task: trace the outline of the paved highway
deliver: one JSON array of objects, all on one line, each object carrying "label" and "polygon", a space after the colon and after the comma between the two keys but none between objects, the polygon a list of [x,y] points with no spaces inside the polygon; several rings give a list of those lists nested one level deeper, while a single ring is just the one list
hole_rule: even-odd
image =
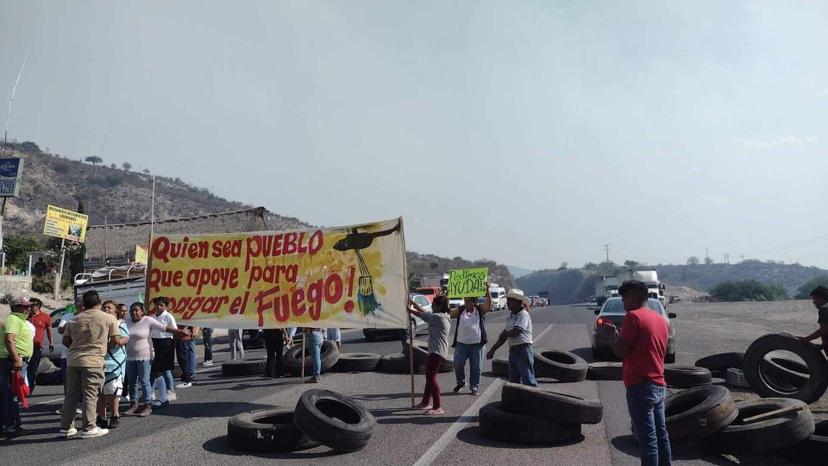
[{"label": "paved highway", "polygon": [[[54,413],[61,403],[62,387],[39,387],[24,418],[24,425],[31,433],[14,440],[0,442],[0,461],[4,464],[159,464],[173,461],[194,464],[262,464],[280,460],[287,464],[392,464],[396,465],[459,464],[556,464],[637,465],[636,446],[630,435],[623,384],[619,381],[567,383],[540,380],[542,388],[600,399],[604,406],[604,418],[601,424],[583,426],[583,441],[559,447],[527,447],[499,444],[481,436],[477,428],[479,408],[489,402],[499,400],[503,380],[488,375],[489,363],[485,365],[480,397],[450,393],[454,385],[454,374],[442,374],[440,378],[446,416],[428,417],[410,408],[410,376],[382,373],[348,374],[325,374],[319,385],[302,385],[295,377],[269,381],[259,377],[221,378],[219,362],[229,357],[224,345],[216,354],[217,366],[199,372],[193,388],[177,390],[178,400],[147,418],[123,417],[120,427],[101,439],[58,439],[58,416]],[[379,421],[374,437],[366,450],[344,455],[333,454],[325,447],[287,454],[258,455],[233,451],[225,445],[226,419],[236,413],[275,406],[294,406],[300,393],[309,388],[327,388],[351,395],[365,403]],[[594,317],[593,311],[581,306],[556,306],[532,310],[536,348],[555,348],[573,351],[590,361],[590,333]],[[675,450],[675,465],[730,464],[736,459],[743,464],[786,464],[775,458],[742,457],[732,458],[687,450]],[[694,325],[680,316],[676,322],[679,339],[678,362],[687,364],[708,353],[703,343],[694,345],[688,330]],[[401,350],[399,341],[365,343],[360,331],[344,332],[344,352],[393,353]],[[487,323],[490,334],[496,335],[502,327],[507,313],[499,312],[489,316]],[[423,375],[417,375],[415,387],[419,394],[423,385]],[[248,357],[263,357],[263,351],[248,351]],[[498,354],[506,356],[505,346]]]}]

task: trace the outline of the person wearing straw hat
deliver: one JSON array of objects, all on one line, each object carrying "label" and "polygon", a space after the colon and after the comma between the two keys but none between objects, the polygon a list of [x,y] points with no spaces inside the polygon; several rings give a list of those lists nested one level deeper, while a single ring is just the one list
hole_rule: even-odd
[{"label": "person wearing straw hat", "polygon": [[512,287],[507,294],[507,306],[511,313],[506,322],[506,326],[499,336],[497,341],[487,353],[487,359],[492,359],[496,350],[508,340],[509,346],[509,382],[518,383],[535,387],[537,383],[534,371],[534,356],[531,318],[527,310],[529,302],[523,291]]}]

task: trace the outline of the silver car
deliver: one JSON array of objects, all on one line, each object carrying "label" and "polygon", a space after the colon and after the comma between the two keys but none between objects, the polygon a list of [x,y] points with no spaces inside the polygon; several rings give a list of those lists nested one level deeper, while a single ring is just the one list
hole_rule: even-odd
[{"label": "silver car", "polygon": [[[621,297],[614,297],[606,300],[601,309],[595,311],[597,317],[593,332],[592,356],[595,361],[605,357],[614,358],[612,347],[616,341],[616,336],[611,327],[603,325],[604,321],[612,322],[620,333],[622,325],[626,313]],[[659,300],[650,298],[645,306],[663,317],[668,323],[669,332],[667,352],[665,358],[665,363],[674,363],[676,355],[675,333],[671,320],[677,316],[673,313],[667,313]]]},{"label": "silver car", "polygon": [[[379,337],[392,338],[396,338],[400,336],[399,329],[380,329],[364,328],[363,333],[366,341],[370,342],[375,340]],[[423,295],[412,295],[411,299],[421,307],[425,311],[431,312],[431,303],[427,297]],[[410,316],[410,319],[413,320],[416,326],[415,335],[426,333],[428,330],[428,324],[415,316]]]}]

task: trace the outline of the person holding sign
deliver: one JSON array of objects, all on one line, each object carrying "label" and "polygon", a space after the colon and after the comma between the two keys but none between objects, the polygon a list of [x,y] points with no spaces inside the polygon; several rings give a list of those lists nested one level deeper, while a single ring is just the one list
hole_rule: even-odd
[{"label": "person holding sign", "polygon": [[457,384],[454,389],[454,393],[460,392],[465,386],[465,369],[466,361],[470,360],[470,371],[469,378],[470,392],[477,397],[479,393],[479,388],[481,373],[481,364],[487,339],[484,323],[484,316],[492,309],[492,300],[491,295],[488,291],[489,285],[486,281],[485,286],[486,301],[481,305],[477,305],[477,299],[473,297],[464,298],[465,304],[450,312],[451,316],[457,320],[452,347],[455,347],[454,358],[454,365]]},{"label": "person holding sign", "polygon": [[492,359],[496,350],[508,340],[509,346],[509,381],[513,383],[520,383],[531,386],[537,385],[533,367],[534,357],[532,333],[532,323],[529,312],[524,308],[528,308],[528,301],[522,290],[512,288],[507,294],[507,306],[511,313],[507,320],[505,328],[501,333],[497,341],[487,353],[487,359]]},{"label": "person holding sign", "polygon": [[409,298],[409,312],[429,324],[429,332],[428,355],[425,362],[426,380],[423,399],[419,406],[428,415],[440,415],[445,413],[441,406],[440,389],[437,377],[441,363],[448,358],[448,336],[451,324],[449,314],[448,298],[444,295],[437,295],[432,302],[433,313],[425,311],[417,304]]}]

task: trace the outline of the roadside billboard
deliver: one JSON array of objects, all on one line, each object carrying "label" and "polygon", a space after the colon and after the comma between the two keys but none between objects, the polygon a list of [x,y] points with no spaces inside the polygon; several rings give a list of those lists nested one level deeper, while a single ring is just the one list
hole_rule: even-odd
[{"label": "roadside billboard", "polygon": [[281,328],[285,327],[344,328],[406,328],[408,323],[407,306],[407,276],[402,218],[354,226],[288,231],[270,231],[220,234],[156,235],[151,238],[147,279],[147,303],[158,296],[170,299],[168,309],[179,322],[214,328]]},{"label": "roadside billboard", "polygon": [[14,157],[9,158],[0,158],[0,197],[18,197],[24,162],[22,158]]},{"label": "roadside billboard", "polygon": [[84,242],[85,238],[88,221],[87,215],[50,205],[48,205],[45,223],[43,233],[48,236],[56,237],[78,242]]}]

